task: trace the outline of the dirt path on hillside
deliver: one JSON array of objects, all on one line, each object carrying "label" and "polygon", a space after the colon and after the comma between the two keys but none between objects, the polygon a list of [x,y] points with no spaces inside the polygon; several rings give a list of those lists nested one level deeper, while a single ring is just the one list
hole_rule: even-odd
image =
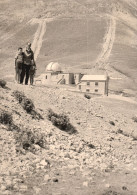
[{"label": "dirt path on hillside", "polygon": [[32,45],[33,50],[35,54],[35,60],[36,60],[40,52],[41,46],[42,48],[43,37],[46,31],[46,22],[44,19],[43,21],[39,21],[41,22],[39,23],[37,31],[36,31]]},{"label": "dirt path on hillside", "polygon": [[38,27],[36,32],[34,36],[34,38],[32,44],[32,48],[34,52],[35,56],[35,60],[37,60],[37,58],[40,52],[41,46],[42,48],[43,37],[46,31],[46,26],[47,22],[49,22],[52,20],[50,19],[34,19],[34,18],[30,21],[32,25],[33,24],[38,23]]},{"label": "dirt path on hillside", "polygon": [[109,58],[110,55],[112,50],[115,38],[116,22],[114,17],[112,17],[110,18],[110,22],[108,28],[108,29],[104,38],[104,42],[102,48],[102,50],[96,61],[96,65],[97,65],[102,68],[102,67],[105,68],[107,68],[104,66],[106,66],[105,64]]}]

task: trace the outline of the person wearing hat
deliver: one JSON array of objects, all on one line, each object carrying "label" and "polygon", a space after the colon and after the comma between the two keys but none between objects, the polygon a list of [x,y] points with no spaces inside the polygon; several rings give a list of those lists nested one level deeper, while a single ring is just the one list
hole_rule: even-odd
[{"label": "person wearing hat", "polygon": [[20,83],[23,84],[24,78],[25,76],[25,85],[28,85],[29,75],[30,70],[31,66],[31,65],[35,63],[34,60],[34,54],[31,48],[31,43],[27,43],[26,50],[24,52],[24,63],[22,69],[21,78]]}]

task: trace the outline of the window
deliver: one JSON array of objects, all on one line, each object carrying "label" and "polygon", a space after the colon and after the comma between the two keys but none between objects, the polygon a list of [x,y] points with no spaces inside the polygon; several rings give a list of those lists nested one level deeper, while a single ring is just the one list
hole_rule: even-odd
[{"label": "window", "polygon": [[81,89],[81,85],[79,85],[79,89]]},{"label": "window", "polygon": [[87,82],[87,85],[90,85],[90,82]]},{"label": "window", "polygon": [[98,86],[98,82],[95,82],[95,86]]},{"label": "window", "polygon": [[47,74],[45,78],[47,79]]},{"label": "window", "polygon": [[98,92],[98,89],[95,89],[95,92]]},{"label": "window", "polygon": [[88,89],[86,89],[86,92],[90,92],[90,90]]}]

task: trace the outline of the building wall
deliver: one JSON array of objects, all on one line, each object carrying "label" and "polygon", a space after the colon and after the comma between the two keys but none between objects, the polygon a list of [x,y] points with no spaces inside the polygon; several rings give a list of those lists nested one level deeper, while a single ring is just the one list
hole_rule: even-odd
[{"label": "building wall", "polygon": [[51,82],[51,73],[48,73],[44,74],[44,76],[42,80],[42,84],[47,84]]},{"label": "building wall", "polygon": [[73,73],[50,73],[46,72],[48,73],[43,74],[42,78],[41,81],[42,79],[42,84],[68,84],[66,85],[70,84],[73,84],[74,82],[74,77]]},{"label": "building wall", "polygon": [[62,80],[64,80],[64,84],[69,84],[69,74],[64,74],[62,73],[59,75]]},{"label": "building wall", "polygon": [[74,73],[74,84],[78,84],[83,76],[83,74],[79,73]]},{"label": "building wall", "polygon": [[88,93],[101,94],[106,94],[106,81],[81,81],[77,87],[78,90],[82,92]]}]

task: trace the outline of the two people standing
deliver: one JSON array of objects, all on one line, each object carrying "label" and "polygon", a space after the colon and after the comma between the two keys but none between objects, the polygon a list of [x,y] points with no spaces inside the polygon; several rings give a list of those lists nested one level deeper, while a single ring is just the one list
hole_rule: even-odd
[{"label": "two people standing", "polygon": [[18,53],[16,57],[15,58],[15,68],[16,74],[15,78],[18,83],[23,84],[24,79],[25,77],[25,85],[28,85],[28,81],[30,76],[30,84],[33,85],[36,68],[36,65],[34,59],[34,54],[31,48],[31,43],[28,43],[24,52],[23,52],[22,48],[18,48]]}]

